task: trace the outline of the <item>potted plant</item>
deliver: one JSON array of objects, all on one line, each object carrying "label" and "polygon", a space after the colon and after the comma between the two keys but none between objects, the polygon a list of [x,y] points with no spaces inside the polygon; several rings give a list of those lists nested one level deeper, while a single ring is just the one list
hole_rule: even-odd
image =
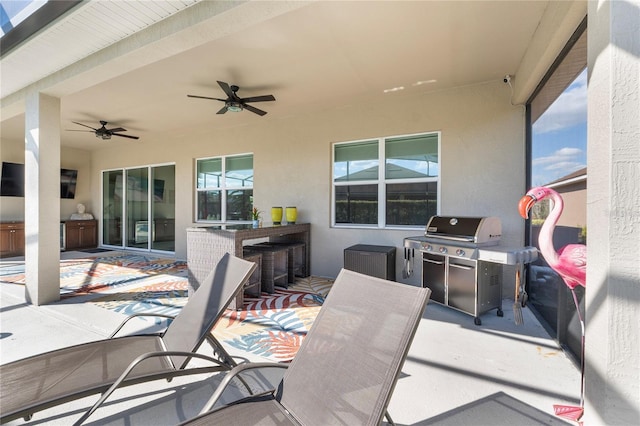
[{"label": "potted plant", "polygon": [[259,226],[259,224],[261,213],[257,208],[258,207],[253,207],[251,213],[252,218],[253,222],[252,224],[253,228],[258,228]]}]

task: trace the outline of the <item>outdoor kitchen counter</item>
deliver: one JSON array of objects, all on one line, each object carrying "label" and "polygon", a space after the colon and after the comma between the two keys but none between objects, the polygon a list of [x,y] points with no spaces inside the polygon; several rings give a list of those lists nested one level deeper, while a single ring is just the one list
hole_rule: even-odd
[{"label": "outdoor kitchen counter", "polygon": [[263,239],[268,238],[269,242],[303,242],[306,247],[306,265],[305,270],[308,275],[310,268],[310,223],[273,225],[254,228],[250,225],[222,225],[195,227],[187,228],[187,258],[189,289],[189,295],[199,287],[200,283],[227,252],[241,258],[243,257],[243,247],[246,241]]}]

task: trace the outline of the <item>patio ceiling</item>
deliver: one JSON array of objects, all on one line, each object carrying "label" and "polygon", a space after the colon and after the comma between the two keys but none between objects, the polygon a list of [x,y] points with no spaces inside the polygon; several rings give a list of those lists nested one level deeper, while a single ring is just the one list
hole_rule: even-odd
[{"label": "patio ceiling", "polygon": [[[65,131],[80,128],[71,122],[78,121],[97,127],[100,119],[128,129],[128,134],[140,136],[140,142],[171,138],[180,139],[196,133],[211,132],[218,128],[244,126],[262,121],[312,115],[316,112],[375,102],[497,80],[516,72],[550,2],[544,1],[511,1],[325,2],[169,2],[178,9],[144,22],[149,10],[132,10],[129,2],[90,2],[79,6],[60,21],[2,59],[2,139],[24,141],[24,107],[22,87],[32,80],[41,91],[61,98],[61,145],[88,150],[118,147],[137,142],[122,138],[103,141],[88,133]],[[225,98],[215,80],[238,85],[240,97],[273,94],[277,101],[255,105],[269,113],[262,118],[247,111],[217,115],[221,102],[187,98],[187,94]],[[116,25],[105,25],[105,16],[120,16]],[[51,46],[52,40],[67,40],[68,47]],[[83,40],[78,50],[70,40]],[[40,52],[36,62],[31,58],[32,52]],[[401,86],[405,89],[385,92]]]}]

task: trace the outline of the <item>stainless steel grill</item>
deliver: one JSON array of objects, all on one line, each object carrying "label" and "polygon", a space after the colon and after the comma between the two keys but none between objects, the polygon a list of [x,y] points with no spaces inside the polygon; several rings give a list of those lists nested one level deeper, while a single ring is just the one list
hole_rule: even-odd
[{"label": "stainless steel grill", "polygon": [[431,300],[474,316],[474,324],[481,325],[480,315],[488,310],[497,309],[497,316],[503,316],[502,305],[502,269],[500,264],[481,262],[477,261],[480,248],[498,245],[501,237],[501,220],[495,217],[456,217],[432,216],[427,224],[424,235],[406,238],[404,242],[405,248],[412,250],[419,250],[422,254],[422,286],[431,288],[432,292]]},{"label": "stainless steel grill", "polygon": [[499,218],[493,217],[454,217],[432,216],[427,225],[424,236],[409,237],[404,240],[405,247],[419,250],[423,252],[440,254],[452,257],[475,260],[479,257],[478,248],[493,246],[499,243],[501,235],[501,222]]},{"label": "stainless steel grill", "polygon": [[522,264],[532,262],[537,256],[537,250],[531,247],[523,248],[504,248],[499,246],[502,230],[500,218],[494,217],[470,217],[432,216],[428,222],[423,236],[408,237],[404,239],[405,254],[417,250],[422,254],[422,286],[431,288],[432,292],[431,300],[474,316],[475,325],[481,325],[480,314],[496,308],[498,316],[503,317],[502,302],[502,264]]}]

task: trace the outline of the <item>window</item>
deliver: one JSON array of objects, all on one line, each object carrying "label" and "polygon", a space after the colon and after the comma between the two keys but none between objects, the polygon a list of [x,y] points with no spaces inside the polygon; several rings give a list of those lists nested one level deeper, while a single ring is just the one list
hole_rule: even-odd
[{"label": "window", "polygon": [[438,208],[439,159],[440,139],[440,132],[433,133],[383,138],[363,141],[335,143],[333,153],[333,226],[360,225],[382,228],[389,227],[424,227],[430,217],[437,214]]},{"label": "window", "polygon": [[[569,244],[584,244],[588,234],[586,227],[587,206],[586,202],[587,178],[587,21],[586,16],[530,99],[527,108],[529,132],[528,161],[529,171],[528,186],[547,186],[557,191],[564,198],[564,212],[557,221],[556,231],[553,236],[554,246],[559,247]],[[573,295],[561,278],[548,264],[542,256],[529,265],[527,294],[529,298],[529,305],[548,326],[558,341],[579,359],[581,352],[581,327],[577,312],[572,300]],[[549,214],[551,203],[545,201],[533,207],[527,233],[526,244],[539,247],[538,239],[542,225]],[[585,288],[579,286],[574,289],[579,303],[584,303]]]},{"label": "window", "polygon": [[196,180],[196,210],[197,214],[196,221],[212,221],[219,222],[250,221],[253,202],[253,154],[244,154],[243,155],[229,156],[200,159],[196,160],[197,175]]}]

